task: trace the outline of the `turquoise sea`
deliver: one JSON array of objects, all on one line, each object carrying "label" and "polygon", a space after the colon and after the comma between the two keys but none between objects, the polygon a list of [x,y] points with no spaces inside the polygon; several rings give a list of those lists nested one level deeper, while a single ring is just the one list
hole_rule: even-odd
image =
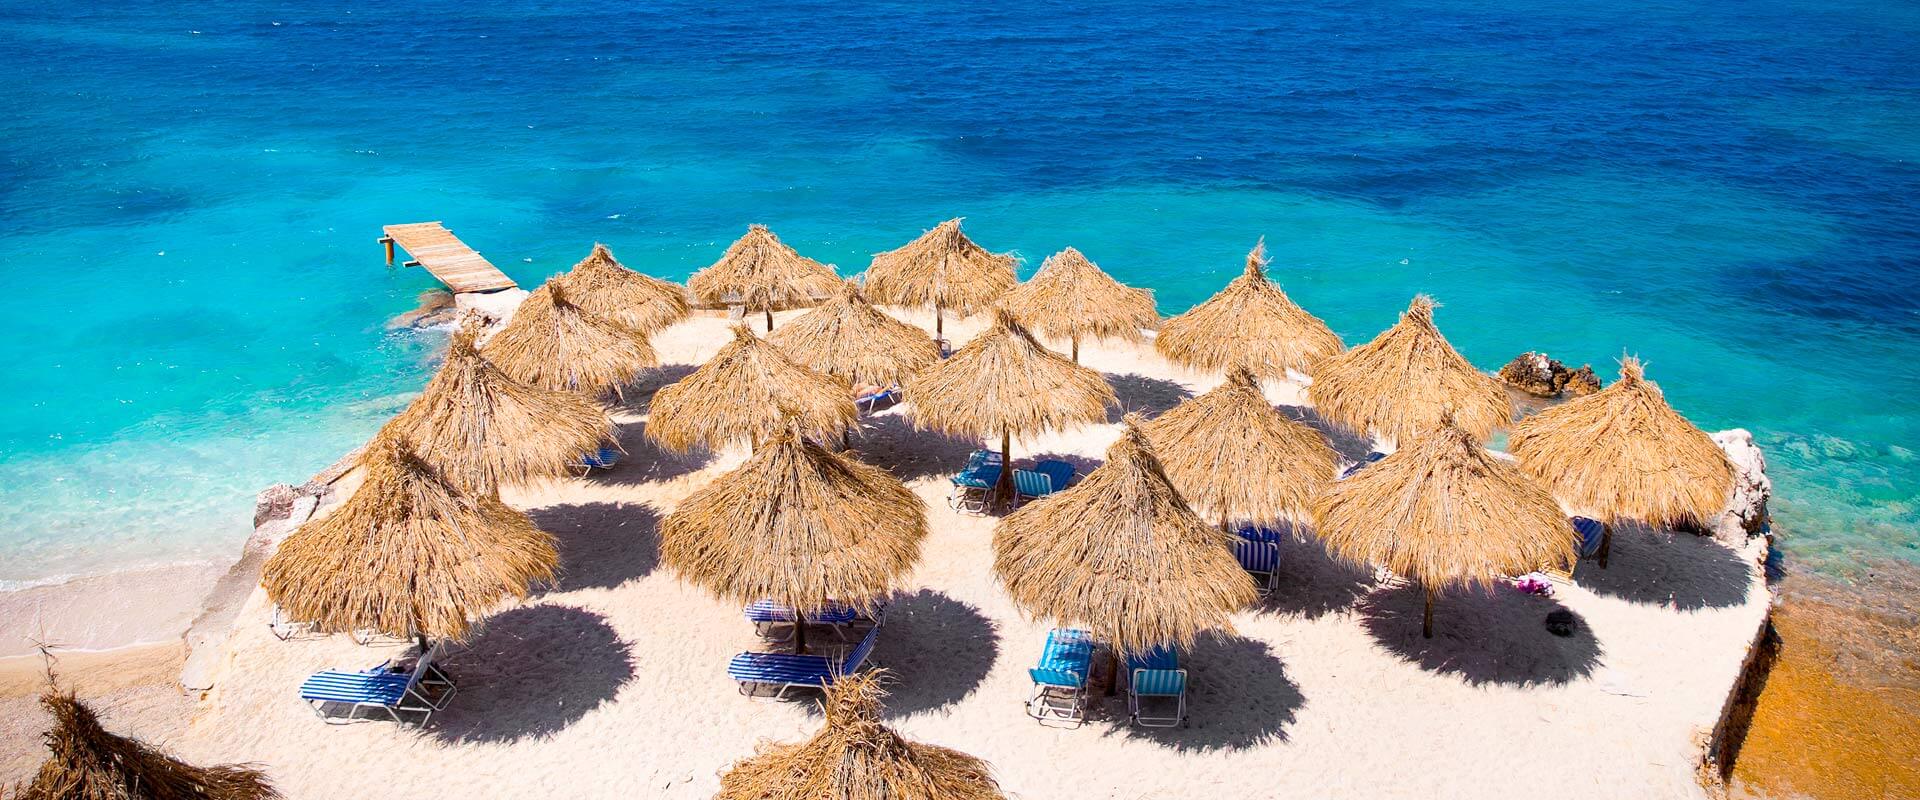
[{"label": "turquoise sea", "polygon": [[1154,288],[1169,315],[1204,298],[1239,270],[1244,251],[1264,235],[1283,286],[1354,344],[1386,327],[1416,291],[1437,296],[1441,326],[1469,358],[1489,370],[1530,348],[1610,373],[1623,352],[1641,355],[1675,404],[1706,428],[1750,427],[1766,450],[1777,486],[1776,516],[1790,559],[1835,572],[1874,559],[1920,557],[1920,5],[1876,2],[1361,2],[1033,5],[1019,12],[908,2],[793,3],[779,8],[679,3],[411,2],[336,5],[10,2],[0,12],[0,364],[0,580],[16,585],[153,563],[230,557],[249,530],[252,493],[271,482],[302,480],[366,436],[423,382],[438,339],[382,327],[433,283],[417,270],[388,270],[375,240],[383,223],[440,219],[525,284],[566,268],[601,240],[631,266],[681,280],[756,221],[847,274],[938,221],[961,214],[979,242],[1039,259],[1073,244],[1123,280]]}]

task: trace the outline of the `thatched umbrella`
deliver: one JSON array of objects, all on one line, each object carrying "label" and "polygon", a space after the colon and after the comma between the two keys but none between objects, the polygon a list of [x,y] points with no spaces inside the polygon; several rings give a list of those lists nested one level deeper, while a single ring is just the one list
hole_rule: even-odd
[{"label": "thatched umbrella", "polygon": [[655,333],[686,317],[690,310],[687,290],[680,285],[628,269],[617,262],[607,245],[596,243],[589,255],[558,279],[581,308],[592,314],[609,318],[647,334]]},{"label": "thatched umbrella", "polygon": [[878,302],[917,308],[932,307],[936,315],[936,338],[944,338],[944,311],[951,310],[964,317],[980,311],[1018,284],[1014,254],[993,254],[972,241],[962,231],[960,217],[942,223],[902,247],[875,255],[866,273],[866,290]]},{"label": "thatched umbrella", "polygon": [[593,315],[571,301],[571,294],[561,282],[550,280],[523,300],[508,323],[483,346],[484,355],[517,381],[545,389],[576,391],[593,396],[612,389],[616,394],[642,370],[657,365],[657,357],[645,333],[613,320]]},{"label": "thatched umbrella", "polygon": [[453,333],[446,359],[420,395],[385,426],[386,430],[405,438],[419,455],[465,491],[496,496],[500,486],[563,475],[567,467],[613,438],[613,425],[604,406],[577,393],[528,386],[515,381],[480,354],[475,344],[478,326],[469,321]]},{"label": "thatched umbrella", "polygon": [[693,274],[687,286],[703,304],[714,306],[740,304],[748,311],[759,310],[765,312],[768,331],[773,329],[773,311],[810,305],[834,291],[840,281],[832,268],[802,255],[781,241],[764,225],[753,224],[747,233],[733,243],[715,263]]},{"label": "thatched umbrella", "polygon": [[733,340],[693,373],[657,391],[651,403],[647,434],[668,448],[683,452],[699,446],[715,449],[743,440],[753,446],[796,420],[805,434],[821,439],[838,434],[858,418],[847,379],[818,372],[791,360],[777,346],[757,337],[745,324],[733,326]]},{"label": "thatched umbrella", "polygon": [[262,582],[270,597],[292,619],[309,623],[316,632],[331,633],[370,630],[397,637],[464,639],[474,619],[509,597],[526,597],[530,583],[553,580],[558,564],[556,542],[521,513],[490,496],[463,493],[395,436],[378,436],[368,444],[361,463],[365,479],[352,495],[330,514],[307,523],[286,538],[263,568]]},{"label": "thatched umbrella", "polygon": [[871,306],[857,283],[848,279],[832,299],[769,335],[767,339],[798,363],[823,373],[844,377],[853,382],[884,386],[900,383],[909,376],[939,360],[939,347],[921,329],[896,319]]},{"label": "thatched umbrella", "polygon": [[1614,522],[1640,520],[1655,524],[1688,524],[1706,520],[1723,510],[1734,482],[1734,470],[1724,451],[1707,434],[1670,407],[1657,385],[1645,379],[1642,362],[1630,357],[1623,360],[1620,379],[1601,391],[1540,412],[1515,423],[1509,442],[1509,451],[1520,459],[1521,466],[1573,508],[1606,524],[1599,562],[1605,567]]},{"label": "thatched umbrella", "polygon": [[1141,331],[1160,324],[1151,290],[1132,288],[1117,282],[1072,246],[1046,259],[1038,273],[1002,298],[999,303],[1024,324],[1045,337],[1071,340],[1071,358],[1076,364],[1081,338],[1110,339],[1138,342],[1145,338]]},{"label": "thatched umbrella", "polygon": [[1310,374],[1318,361],[1341,352],[1345,344],[1325,323],[1293,302],[1265,273],[1267,261],[1262,240],[1247,256],[1245,272],[1208,300],[1162,323],[1155,342],[1156,349],[1170,361],[1199,370],[1222,371],[1234,366],[1244,367],[1260,378],[1284,379],[1288,370]]},{"label": "thatched umbrella", "polygon": [[1138,654],[1163,645],[1190,646],[1200,633],[1210,630],[1232,631],[1231,615],[1256,597],[1255,585],[1228,548],[1232,537],[1204,521],[1190,509],[1164,471],[1138,415],[1129,414],[1120,439],[1107,450],[1105,463],[1072,487],[1020,508],[999,522],[993,539],[994,571],[1015,603],[1035,617],[1086,629],[1097,639],[1109,643],[1117,655]]},{"label": "thatched umbrella", "polygon": [[1511,422],[1512,410],[1506,391],[1495,378],[1477,369],[1452,347],[1433,322],[1434,300],[1424,295],[1415,297],[1399,322],[1367,343],[1320,363],[1308,392],[1316,411],[1360,435],[1374,432],[1397,439],[1411,438],[1437,425],[1443,416],[1450,416],[1454,424],[1482,439]]},{"label": "thatched umbrella", "polygon": [[1544,568],[1571,566],[1574,558],[1573,532],[1570,522],[1550,493],[1512,464],[1486,451],[1474,435],[1445,418],[1373,465],[1331,485],[1315,500],[1315,530],[1335,556],[1356,564],[1381,566],[1426,588],[1423,635],[1431,637],[1433,599],[1438,592],[1450,586],[1491,586],[1500,578]]},{"label": "thatched umbrella", "polygon": [[890,592],[918,560],[927,525],[924,503],[888,472],[830,451],[807,438],[796,425],[783,429],[739,467],[719,477],[681,503],[660,525],[660,559],[687,580],[726,600],[743,604],[767,599],[796,611],[795,652],[805,650],[804,621],[836,603],[871,609],[874,600]]},{"label": "thatched umbrella", "polygon": [[260,770],[244,765],[195,766],[186,764],[145,743],[111,733],[102,726],[93,711],[71,693],[48,689],[41,697],[41,702],[54,718],[54,725],[42,738],[52,755],[43,763],[31,784],[11,796],[18,800],[264,800],[281,797]]},{"label": "thatched umbrella", "polygon": [[735,763],[722,777],[716,800],[1005,800],[985,761],[953,749],[910,741],[881,722],[883,690],[879,686],[881,671],[840,677],[827,690],[822,728],[806,742],[766,746],[754,756]]},{"label": "thatched umbrella", "polygon": [[1010,437],[1104,421],[1107,408],[1119,405],[1115,393],[1098,371],[1075,364],[1044,347],[1005,310],[997,310],[995,324],[948,358],[911,377],[904,388],[916,427],[958,436],[1000,438],[1004,465],[996,492],[1004,498],[1011,483]]},{"label": "thatched umbrella", "polygon": [[1226,530],[1230,519],[1269,524],[1284,519],[1310,519],[1312,497],[1332,480],[1339,459],[1317,430],[1278,413],[1266,399],[1256,378],[1246,367],[1231,367],[1225,383],[1201,396],[1184,401],[1144,427],[1167,474],[1190,505],[1215,517]]}]

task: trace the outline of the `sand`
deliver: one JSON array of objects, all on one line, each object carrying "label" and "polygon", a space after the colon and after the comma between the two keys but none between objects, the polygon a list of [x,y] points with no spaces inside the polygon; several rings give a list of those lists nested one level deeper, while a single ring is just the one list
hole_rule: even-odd
[{"label": "sand", "polygon": [[[899,474],[928,504],[932,526],[921,564],[891,611],[873,661],[893,673],[892,722],[908,735],[987,758],[1008,793],[1028,797],[1474,797],[1540,791],[1558,798],[1705,797],[1695,775],[1702,745],[1768,606],[1756,544],[1739,553],[1698,537],[1623,530],[1605,572],[1584,564],[1550,600],[1513,591],[1445,596],[1436,612],[1437,638],[1420,639],[1418,592],[1374,583],[1372,572],[1334,564],[1312,543],[1287,546],[1279,592],[1236,618],[1237,633],[1204,643],[1182,659],[1191,672],[1190,726],[1155,732],[1126,725],[1124,696],[1098,699],[1091,723],[1075,731],[1039,727],[1021,709],[1046,628],[1021,617],[989,574],[992,519],[959,515],[946,506],[947,478],[974,445],[917,433],[898,407],[866,418],[855,450]],[[401,651],[401,644],[360,647],[342,637],[281,641],[268,634],[265,594],[256,590],[227,644],[216,687],[197,703],[190,724],[165,743],[195,761],[261,761],[289,798],[419,795],[474,797],[710,797],[724,768],[765,740],[796,740],[819,723],[813,702],[742,698],[724,672],[729,656],[758,645],[739,609],[680,582],[657,562],[655,527],[677,502],[744,455],[680,456],[658,452],[643,436],[646,391],[619,415],[627,458],[616,470],[507,495],[561,540],[564,574],[556,587],[492,617],[476,638],[444,659],[461,684],[453,703],[422,731],[379,722],[329,727],[297,699],[297,685],[318,668],[365,668]],[[1176,370],[1143,348],[1083,344],[1083,362],[1108,372],[1128,410],[1160,411],[1219,380]],[[1110,424],[1014,442],[1016,461],[1052,453],[1092,466],[1118,431]],[[667,331],[656,342],[665,360],[692,365],[726,341],[722,319],[705,315]],[[1551,636],[1541,620],[1562,607],[1580,617],[1574,637]],[[1299,386],[1273,385],[1274,402],[1301,406]],[[1344,436],[1334,443],[1350,457],[1365,453],[1366,443]],[[979,328],[973,320],[947,325],[956,341]],[[671,381],[692,367],[672,366],[654,384]]]}]

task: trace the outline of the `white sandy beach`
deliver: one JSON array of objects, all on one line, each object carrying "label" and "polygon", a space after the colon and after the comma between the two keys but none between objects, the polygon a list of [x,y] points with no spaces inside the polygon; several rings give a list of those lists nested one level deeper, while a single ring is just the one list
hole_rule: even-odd
[{"label": "white sandy beach", "polygon": [[[854,450],[897,473],[927,502],[932,526],[920,566],[888,615],[873,662],[893,672],[892,717],[904,734],[985,757],[1009,794],[1027,797],[1471,797],[1542,791],[1556,798],[1705,797],[1696,775],[1701,750],[1770,601],[1756,563],[1762,543],[1738,554],[1704,537],[1620,530],[1608,571],[1587,563],[1549,599],[1504,589],[1489,595],[1446,595],[1436,610],[1437,637],[1421,640],[1417,591],[1374,586],[1371,572],[1334,564],[1311,542],[1287,546],[1280,590],[1236,619],[1238,630],[1183,655],[1191,680],[1189,727],[1157,732],[1126,725],[1124,695],[1101,699],[1088,726],[1068,731],[1037,726],[1021,709],[1047,628],[1022,618],[990,575],[992,520],[949,511],[947,477],[976,445],[914,432],[900,407],[867,418]],[[609,472],[508,495],[560,540],[564,575],[557,586],[495,616],[443,661],[461,684],[453,703],[422,731],[383,723],[326,726],[296,697],[300,681],[319,668],[365,668],[399,652],[400,646],[358,647],[344,637],[279,641],[266,628],[271,607],[257,589],[227,645],[214,689],[192,704],[149,703],[120,718],[192,760],[261,762],[287,797],[710,797],[719,773],[762,740],[802,738],[819,723],[809,694],[791,702],[742,698],[724,670],[730,655],[758,644],[741,611],[681,582],[657,563],[655,526],[681,499],[742,457],[663,454],[645,438],[643,401],[619,413],[626,460]],[[1173,368],[1146,348],[1082,345],[1083,361],[1107,373],[1128,409],[1157,413],[1218,381]],[[652,385],[679,377],[726,342],[725,320],[707,313],[656,338],[666,367]],[[1092,466],[1118,431],[1112,424],[1014,442],[1015,460],[1054,453]],[[1543,616],[1563,606],[1580,617],[1574,637],[1547,633]],[[23,775],[37,755],[8,753],[0,783]],[[1271,386],[1276,404],[1303,406],[1298,386]],[[1367,444],[1343,436],[1334,445],[1349,459],[1365,453]],[[947,322],[951,339],[973,333],[981,321]],[[902,315],[931,329],[930,315]]]}]

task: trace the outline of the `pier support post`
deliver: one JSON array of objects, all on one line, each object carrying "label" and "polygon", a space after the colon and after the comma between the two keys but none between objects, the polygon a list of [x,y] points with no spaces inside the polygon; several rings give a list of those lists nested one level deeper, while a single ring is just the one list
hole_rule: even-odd
[{"label": "pier support post", "polygon": [[384,245],[385,252],[386,264],[389,268],[395,265],[396,254],[395,240],[391,237],[382,237],[378,240]]}]

